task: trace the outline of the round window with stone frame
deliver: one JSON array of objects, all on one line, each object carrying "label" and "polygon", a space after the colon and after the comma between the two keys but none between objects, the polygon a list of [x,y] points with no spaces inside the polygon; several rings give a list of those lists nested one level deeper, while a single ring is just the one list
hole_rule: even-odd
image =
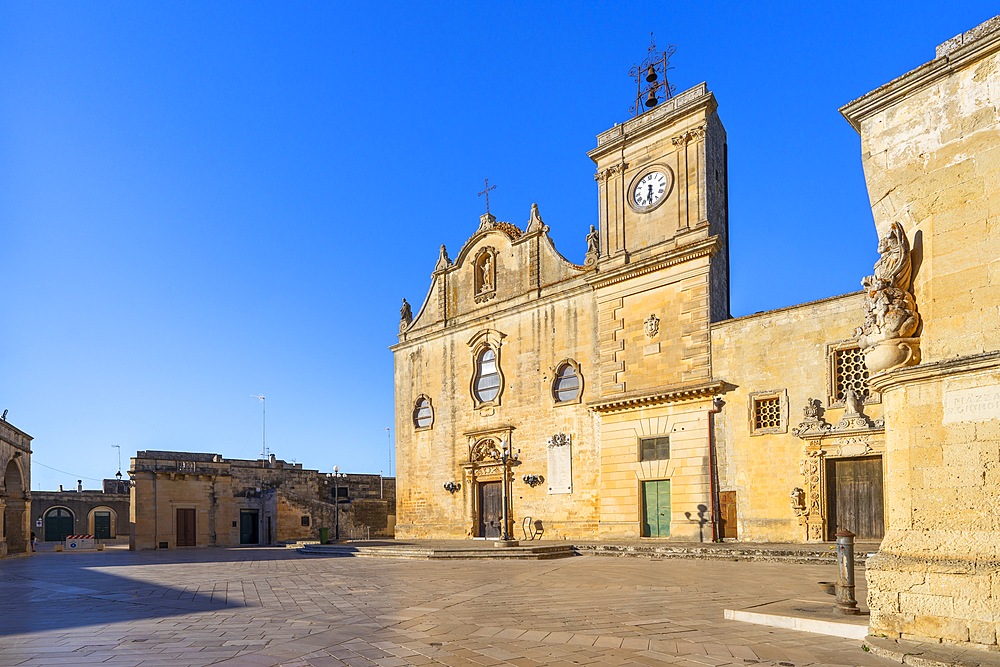
[{"label": "round window with stone frame", "polygon": [[560,362],[555,368],[551,391],[552,397],[556,405],[574,404],[581,402],[583,389],[583,377],[578,363],[570,358]]},{"label": "round window with stone frame", "polygon": [[653,164],[645,167],[633,177],[626,191],[626,199],[631,209],[639,213],[647,213],[653,211],[665,202],[672,192],[675,179],[673,171],[667,166],[662,164]]},{"label": "round window with stone frame", "polygon": [[416,430],[425,430],[430,429],[433,425],[434,414],[430,398],[425,395],[421,394],[417,399],[414,406],[413,415],[413,424]]}]

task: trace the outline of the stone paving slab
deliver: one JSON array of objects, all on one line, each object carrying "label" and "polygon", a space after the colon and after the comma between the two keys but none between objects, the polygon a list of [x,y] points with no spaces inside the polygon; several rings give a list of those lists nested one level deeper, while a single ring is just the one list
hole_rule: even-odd
[{"label": "stone paving slab", "polygon": [[114,550],[91,554],[44,553],[0,563],[0,665],[6,667],[99,664],[151,667],[159,665],[229,665],[305,667],[336,665],[674,665],[690,667],[779,666],[786,667],[883,665],[885,661],[861,650],[861,642],[724,620],[723,611],[790,599],[825,599],[814,582],[834,576],[830,565],[782,563],[582,557],[535,561],[460,561],[306,558],[284,548],[135,551]]}]

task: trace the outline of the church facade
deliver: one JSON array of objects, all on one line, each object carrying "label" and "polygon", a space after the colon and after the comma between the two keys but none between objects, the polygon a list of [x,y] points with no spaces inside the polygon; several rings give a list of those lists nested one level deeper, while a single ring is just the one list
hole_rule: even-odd
[{"label": "church facade", "polygon": [[999,16],[938,46],[934,59],[840,109],[861,137],[863,166],[879,242],[879,257],[859,292],[739,318],[729,317],[727,144],[714,97],[703,83],[599,135],[593,151],[600,212],[582,266],[569,262],[557,252],[535,206],[524,229],[486,214],[453,261],[442,246],[425,301],[414,317],[405,299],[394,354],[398,476],[398,537],[652,539],[824,542],[844,528],[880,546],[866,566],[872,634],[997,649],[1000,600],[1000,191],[1000,24]]},{"label": "church facade", "polygon": [[[487,214],[453,261],[442,246],[428,296],[415,317],[404,304],[395,355],[400,537],[497,537],[501,534],[573,539],[662,538],[685,540],[820,541],[830,539],[839,515],[864,514],[863,538],[882,537],[882,426],[878,396],[870,391],[859,345],[852,337],[864,297],[859,293],[738,320],[729,316],[727,141],[714,96],[703,83],[599,135],[590,156],[595,161],[600,217],[586,238],[588,251],[583,265],[571,264],[555,248],[536,206],[523,229]],[[834,420],[808,440],[799,434],[795,414],[808,402],[810,414]],[[864,476],[864,492],[835,500],[838,479],[852,479]],[[770,355],[775,343],[793,347],[795,354]],[[799,474],[806,464],[818,467],[814,474]],[[518,459],[503,462],[504,447]],[[502,488],[505,469],[512,487]]]}]

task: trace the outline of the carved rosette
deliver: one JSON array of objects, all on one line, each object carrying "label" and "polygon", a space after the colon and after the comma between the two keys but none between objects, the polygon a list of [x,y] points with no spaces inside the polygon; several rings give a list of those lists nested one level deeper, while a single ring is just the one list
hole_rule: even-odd
[{"label": "carved rosette", "polygon": [[873,273],[861,281],[867,295],[864,302],[865,316],[864,323],[854,331],[855,336],[862,348],[868,370],[875,373],[920,363],[919,338],[913,337],[919,325],[919,319],[914,298],[910,291],[911,271],[910,246],[905,232],[899,222],[893,222],[888,233],[880,239],[878,246],[880,257],[875,263]]}]

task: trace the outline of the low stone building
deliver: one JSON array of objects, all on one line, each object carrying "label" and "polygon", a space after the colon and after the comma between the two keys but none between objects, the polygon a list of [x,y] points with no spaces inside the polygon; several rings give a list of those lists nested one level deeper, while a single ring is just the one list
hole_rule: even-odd
[{"label": "low stone building", "polygon": [[89,534],[102,541],[127,538],[129,534],[129,482],[115,479],[105,479],[102,490],[83,489],[79,480],[76,490],[36,491],[32,496],[33,529],[39,541],[61,541],[70,534]]},{"label": "low stone building", "polygon": [[3,478],[0,487],[0,514],[2,514],[2,533],[0,533],[0,555],[30,553],[30,533],[29,520],[31,509],[30,476],[31,436],[10,424],[6,420],[6,410],[0,420],[0,470],[3,470]]},{"label": "low stone building", "polygon": [[266,460],[225,459],[220,454],[164,451],[140,451],[131,461],[131,523],[130,549],[147,549],[204,546],[266,545],[300,540],[393,537],[395,522],[395,480],[378,475],[356,474],[333,475],[282,461],[273,456]]}]

